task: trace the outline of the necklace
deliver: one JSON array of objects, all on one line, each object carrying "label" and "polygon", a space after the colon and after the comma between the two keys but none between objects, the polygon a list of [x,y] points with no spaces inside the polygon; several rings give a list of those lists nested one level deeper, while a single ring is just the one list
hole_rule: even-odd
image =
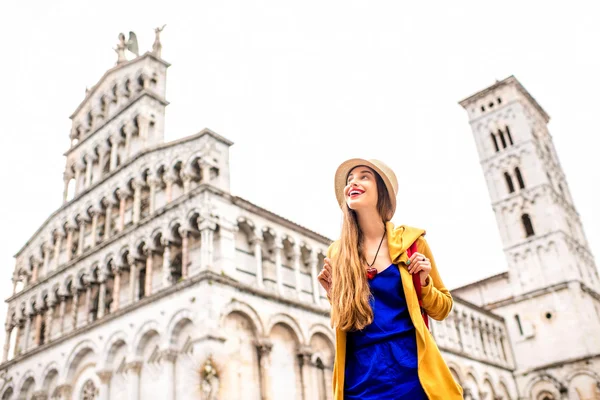
[{"label": "necklace", "polygon": [[382,237],[379,245],[374,258],[371,264],[370,265],[367,261],[367,265],[370,267],[367,270],[367,275],[368,279],[373,279],[377,273],[377,269],[372,267],[374,264],[376,260],[379,251],[386,235],[386,231],[384,229],[384,233]]}]

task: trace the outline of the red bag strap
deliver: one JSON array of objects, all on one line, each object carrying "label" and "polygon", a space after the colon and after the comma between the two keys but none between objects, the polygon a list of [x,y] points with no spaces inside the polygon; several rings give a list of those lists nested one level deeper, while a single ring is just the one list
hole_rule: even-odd
[{"label": "red bag strap", "polygon": [[[429,319],[427,314],[423,308],[422,304],[421,295],[422,290],[421,289],[421,283],[419,274],[413,274],[412,277],[413,282],[416,292],[420,308],[421,314],[428,330],[429,328]],[[410,258],[417,250],[417,240],[407,249],[407,256]]]}]

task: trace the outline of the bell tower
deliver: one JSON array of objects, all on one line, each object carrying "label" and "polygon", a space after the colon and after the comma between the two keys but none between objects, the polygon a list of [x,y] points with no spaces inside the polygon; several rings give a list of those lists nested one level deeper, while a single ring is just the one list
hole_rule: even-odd
[{"label": "bell tower", "polygon": [[582,282],[599,292],[600,286],[597,269],[586,238],[580,217],[576,210],[548,128],[549,116],[515,77],[511,76],[459,102],[468,113],[473,133],[508,263],[511,284],[515,295],[526,293],[561,282],[574,280]]},{"label": "bell tower", "polygon": [[600,354],[600,341],[597,334],[600,329],[600,283],[597,269],[585,235],[580,217],[576,210],[548,128],[549,116],[515,77],[511,76],[459,102],[467,112],[500,234],[509,272],[454,290],[457,296],[477,302],[481,306],[505,317],[519,370],[514,372],[521,387],[525,388],[535,374],[542,374],[557,366],[570,365],[589,358],[591,354]]}]

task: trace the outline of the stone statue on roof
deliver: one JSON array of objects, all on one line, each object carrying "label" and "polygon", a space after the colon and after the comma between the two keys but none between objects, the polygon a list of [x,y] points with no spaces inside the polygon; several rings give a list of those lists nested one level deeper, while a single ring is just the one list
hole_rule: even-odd
[{"label": "stone statue on roof", "polygon": [[160,41],[160,34],[163,30],[165,28],[166,24],[161,27],[159,27],[155,28],[155,40],[152,47],[152,52],[156,57],[160,58],[161,56],[162,45]]}]

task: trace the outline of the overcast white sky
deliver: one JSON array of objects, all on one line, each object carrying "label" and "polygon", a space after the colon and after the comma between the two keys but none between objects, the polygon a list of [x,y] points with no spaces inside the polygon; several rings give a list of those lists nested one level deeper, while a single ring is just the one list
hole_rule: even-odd
[{"label": "overcast white sky", "polygon": [[[3,299],[10,295],[14,255],[61,202],[65,151],[69,146],[70,115],[83,98],[86,86],[90,88],[117,59],[113,49],[119,32],[136,31],[142,52],[151,49],[155,27],[167,23],[162,36],[163,58],[173,64],[168,72],[166,140],[178,139],[208,127],[236,143],[231,150],[232,192],[302,225],[333,238],[339,234],[340,214],[333,193],[333,173],[340,162],[351,157],[381,158],[396,170],[402,185],[395,221],[426,228],[444,282],[451,288],[506,270],[503,252],[465,111],[456,102],[513,73],[552,117],[550,129],[593,252],[600,255],[598,140],[597,114],[600,103],[600,15],[597,2],[555,1],[452,2],[233,0],[187,2],[131,1],[84,2],[75,0],[2,2],[0,6],[0,33],[3,43],[0,79],[0,177],[4,186],[0,200],[0,294]],[[0,322],[5,320],[6,306],[0,307]]]}]

